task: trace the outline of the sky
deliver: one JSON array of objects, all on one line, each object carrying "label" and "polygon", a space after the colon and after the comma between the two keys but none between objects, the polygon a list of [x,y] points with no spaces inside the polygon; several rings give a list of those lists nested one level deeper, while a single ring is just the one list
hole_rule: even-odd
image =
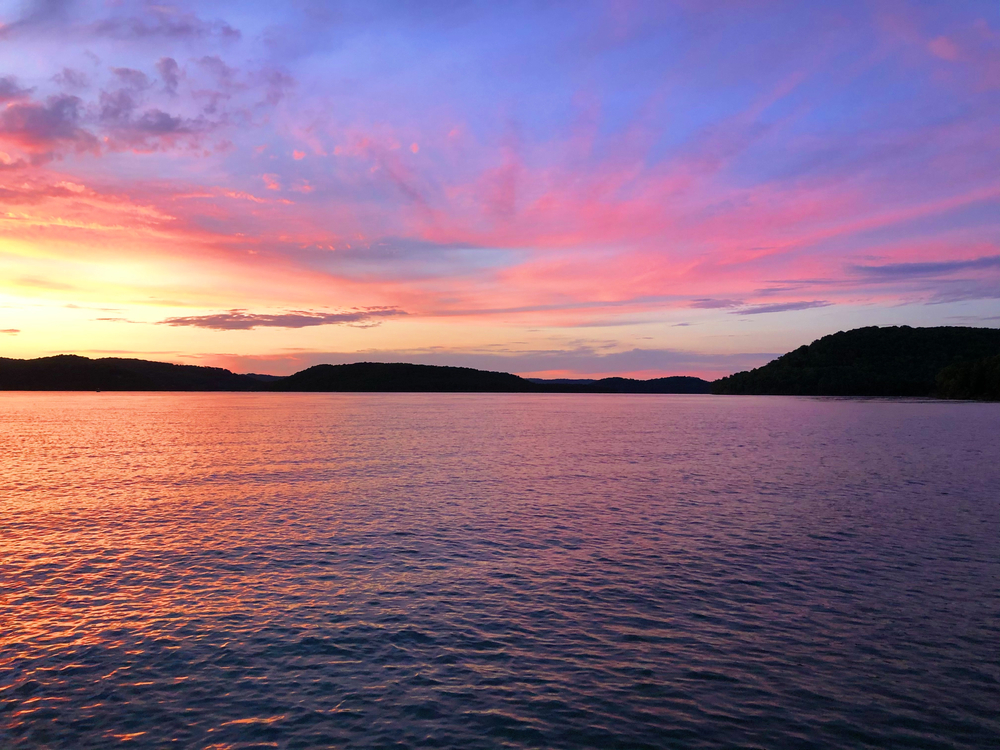
[{"label": "sky", "polygon": [[398,361],[467,366],[545,377],[697,375],[712,378],[756,366],[823,335],[867,325],[1000,325],[1000,4],[993,0],[670,1],[465,2],[461,0],[329,2],[0,2],[0,357],[126,356],[284,375],[321,362]]}]

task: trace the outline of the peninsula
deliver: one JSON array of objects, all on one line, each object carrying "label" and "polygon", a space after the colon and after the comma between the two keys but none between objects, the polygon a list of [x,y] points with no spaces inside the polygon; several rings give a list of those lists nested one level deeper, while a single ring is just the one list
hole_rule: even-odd
[{"label": "peninsula", "polygon": [[1000,329],[963,327],[914,328],[907,326],[889,327],[867,327],[828,335],[786,354],[759,368],[719,379],[712,384],[712,393],[721,394],[904,397],[929,397],[990,400],[1000,400]]}]

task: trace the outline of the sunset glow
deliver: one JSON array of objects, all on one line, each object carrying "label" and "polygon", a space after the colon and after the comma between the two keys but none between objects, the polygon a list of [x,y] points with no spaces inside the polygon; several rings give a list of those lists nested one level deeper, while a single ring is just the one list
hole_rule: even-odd
[{"label": "sunset glow", "polygon": [[294,4],[49,2],[0,4],[0,357],[112,354],[284,375],[319,362],[401,361],[468,366],[541,376],[729,374],[836,330],[878,324],[998,326],[1000,311],[1000,8],[995,2],[596,2],[563,4],[324,2]]}]

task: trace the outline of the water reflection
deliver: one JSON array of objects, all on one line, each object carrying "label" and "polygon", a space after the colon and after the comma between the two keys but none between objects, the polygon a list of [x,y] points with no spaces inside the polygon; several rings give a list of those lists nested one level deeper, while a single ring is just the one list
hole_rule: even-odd
[{"label": "water reflection", "polygon": [[1000,520],[1000,452],[994,439],[1000,408],[991,405],[701,397],[264,394],[0,394],[0,551],[0,737],[5,747],[72,746],[312,747],[332,744],[467,747],[846,746],[981,746],[1000,735],[994,714],[1000,671],[996,661]]}]

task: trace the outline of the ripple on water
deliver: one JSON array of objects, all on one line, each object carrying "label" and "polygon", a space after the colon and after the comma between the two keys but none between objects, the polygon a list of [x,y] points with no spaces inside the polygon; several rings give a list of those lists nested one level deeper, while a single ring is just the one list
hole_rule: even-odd
[{"label": "ripple on water", "polygon": [[400,394],[5,394],[0,394],[0,747],[361,747],[824,748],[857,747],[980,748],[1000,744],[1000,545],[1000,405],[769,398]]}]

